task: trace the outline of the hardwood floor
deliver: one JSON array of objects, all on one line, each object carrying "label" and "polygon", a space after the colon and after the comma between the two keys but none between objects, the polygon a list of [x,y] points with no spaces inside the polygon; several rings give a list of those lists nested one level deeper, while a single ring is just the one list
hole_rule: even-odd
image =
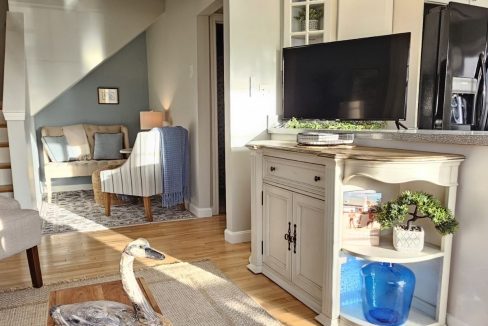
[{"label": "hardwood floor", "polygon": [[[263,275],[255,275],[246,268],[250,251],[250,244],[229,244],[224,241],[225,216],[127,227],[109,230],[83,233],[72,233],[44,236],[38,250],[45,284],[80,278],[86,278],[109,274],[118,273],[120,254],[125,245],[132,240],[141,237],[146,238],[152,246],[164,252],[167,256],[166,262],[183,261],[194,261],[209,259],[236,284],[275,317],[287,325],[319,325],[313,320],[316,314]],[[0,261],[0,288],[22,287],[29,286],[31,281],[25,252],[4,260]],[[152,260],[140,260],[134,267],[155,264]]]}]

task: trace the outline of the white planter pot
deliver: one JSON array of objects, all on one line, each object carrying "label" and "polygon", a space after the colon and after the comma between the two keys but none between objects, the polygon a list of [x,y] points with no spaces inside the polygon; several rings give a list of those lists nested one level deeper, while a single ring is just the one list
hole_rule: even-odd
[{"label": "white planter pot", "polygon": [[[312,31],[319,30],[319,20],[309,20],[309,31]],[[302,21],[301,24],[301,30],[304,31],[306,30],[306,25],[305,21]]]},{"label": "white planter pot", "polygon": [[420,231],[416,231],[405,230],[400,227],[393,227],[393,245],[396,250],[402,252],[419,252],[423,250],[424,244],[424,231],[422,227]]}]

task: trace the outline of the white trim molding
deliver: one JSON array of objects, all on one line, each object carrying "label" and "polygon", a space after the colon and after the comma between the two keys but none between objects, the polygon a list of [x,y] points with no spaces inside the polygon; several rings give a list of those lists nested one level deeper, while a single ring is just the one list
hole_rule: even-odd
[{"label": "white trim molding", "polygon": [[224,233],[224,237],[226,242],[233,244],[241,243],[246,242],[250,242],[251,240],[251,230],[239,231],[235,232],[231,231],[227,228]]},{"label": "white trim molding", "polygon": [[[72,185],[60,185],[52,186],[52,192],[65,192],[74,191],[89,190],[93,190],[93,188],[92,184],[76,184]],[[43,185],[43,190],[45,194],[46,192],[46,187],[44,183]]]},{"label": "white trim molding", "polygon": [[195,204],[190,203],[189,208],[190,212],[196,216],[197,217],[209,217],[213,216],[212,211],[212,207],[205,208],[201,208],[194,205]]},{"label": "white trim molding", "polygon": [[6,121],[24,121],[25,119],[26,113],[24,112],[13,112],[3,111],[3,114]]}]

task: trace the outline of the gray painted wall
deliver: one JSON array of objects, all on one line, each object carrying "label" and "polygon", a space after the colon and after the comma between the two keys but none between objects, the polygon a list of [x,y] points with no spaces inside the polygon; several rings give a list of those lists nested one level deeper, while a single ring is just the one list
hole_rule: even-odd
[{"label": "gray painted wall", "polygon": [[[41,179],[44,180],[42,150],[40,130],[44,126],[62,126],[80,123],[99,124],[123,124],[128,127],[131,146],[135,140],[137,133],[140,129],[139,124],[139,112],[149,110],[147,65],[146,44],[146,35],[142,33],[113,56],[96,68],[75,85],[62,94],[35,116],[35,124],[40,157],[41,173]],[[99,86],[114,87],[119,87],[119,105],[98,105],[97,90]],[[59,179],[54,181],[53,185],[91,183],[91,178],[81,178]]]}]

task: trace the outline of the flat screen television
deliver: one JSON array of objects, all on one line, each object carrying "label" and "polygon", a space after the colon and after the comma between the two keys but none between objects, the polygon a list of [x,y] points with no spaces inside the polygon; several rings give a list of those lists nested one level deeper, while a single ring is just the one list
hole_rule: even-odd
[{"label": "flat screen television", "polygon": [[287,48],[283,49],[283,94],[284,118],[335,120],[370,120],[397,121],[406,119],[406,93],[408,81],[408,66],[410,42],[410,33],[389,35]]}]

